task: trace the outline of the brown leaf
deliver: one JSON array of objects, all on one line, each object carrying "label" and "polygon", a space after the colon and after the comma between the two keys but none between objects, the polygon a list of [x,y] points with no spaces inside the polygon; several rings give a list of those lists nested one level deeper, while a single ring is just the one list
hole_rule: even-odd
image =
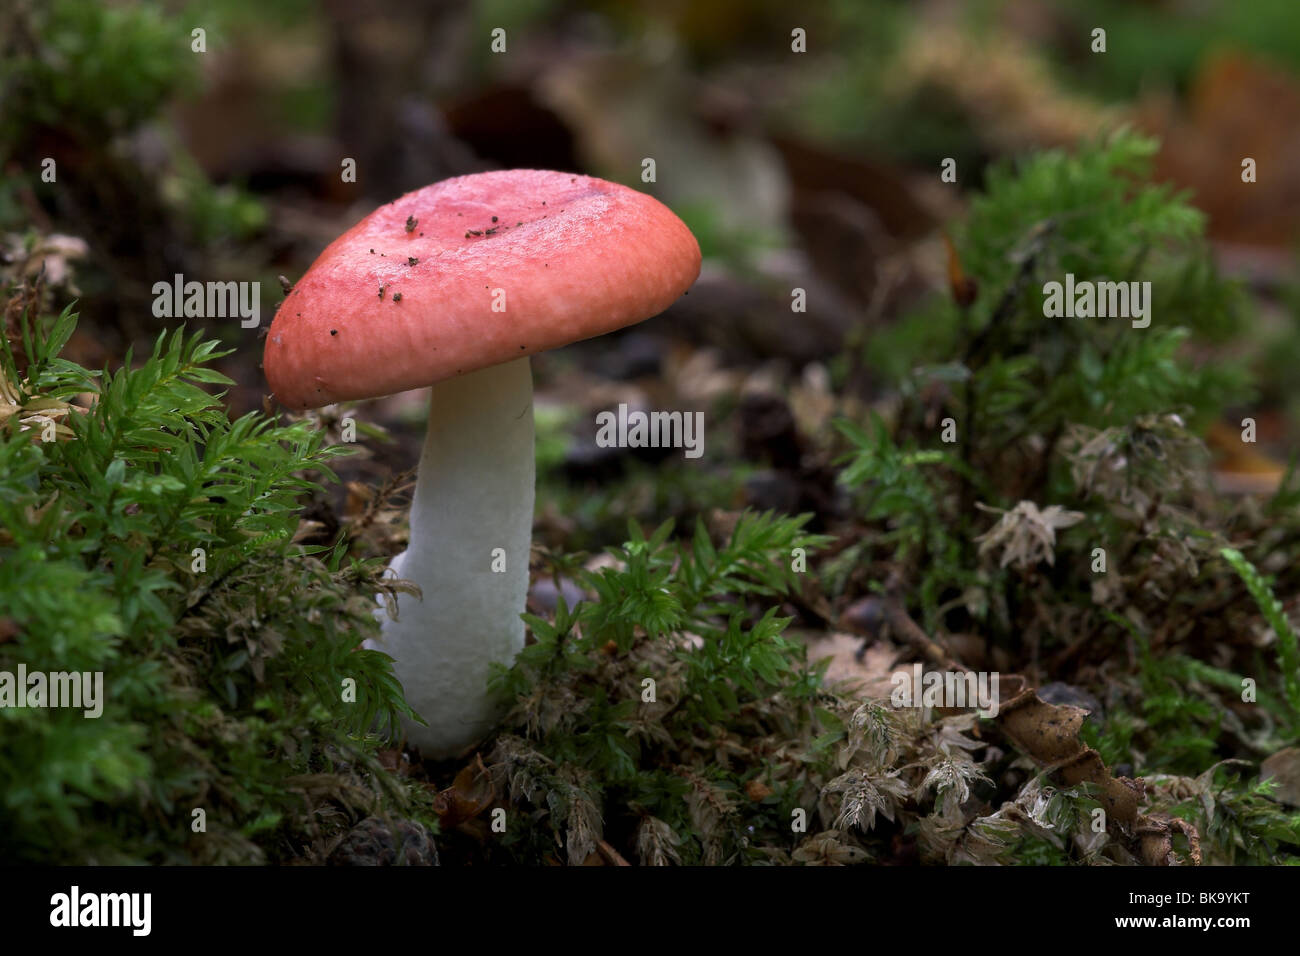
[{"label": "brown leaf", "polygon": [[1029,689],[1001,705],[998,720],[1009,737],[1036,762],[1058,773],[1068,787],[1087,782],[1097,786],[1108,817],[1129,825],[1138,819],[1138,803],[1144,792],[1142,781],[1112,777],[1096,751],[1084,746],[1077,737],[1088,711],[1068,705],[1054,705],[1043,702],[1034,689]]},{"label": "brown leaf", "polygon": [[1188,838],[1191,863],[1198,866],[1201,861],[1198,832],[1189,824],[1179,819],[1139,814],[1138,807],[1145,794],[1144,781],[1112,776],[1097,751],[1084,746],[1077,735],[1088,712],[1080,707],[1049,704],[1041,700],[1034,689],[1028,688],[1000,705],[997,721],[1009,738],[1038,764],[1058,776],[1067,787],[1091,783],[1097,790],[1108,820],[1130,825],[1139,840],[1139,853],[1148,865],[1171,865],[1177,862],[1172,846],[1172,834],[1179,831]]},{"label": "brown leaf", "polygon": [[[1294,241],[1294,224],[1300,217],[1300,85],[1287,70],[1258,63],[1240,54],[1228,53],[1208,57],[1192,84],[1186,108],[1165,97],[1149,96],[1139,109],[1139,124],[1162,139],[1154,177],[1194,191],[1196,205],[1208,213],[1208,232],[1213,239],[1234,243],[1285,248]],[[1257,182],[1243,183],[1241,162],[1247,156],[1257,163]]]},{"label": "brown leaf", "polygon": [[481,756],[476,754],[473,762],[459,772],[450,787],[438,793],[434,800],[434,810],[444,827],[452,828],[475,818],[491,805],[497,797],[489,773],[482,762]]}]

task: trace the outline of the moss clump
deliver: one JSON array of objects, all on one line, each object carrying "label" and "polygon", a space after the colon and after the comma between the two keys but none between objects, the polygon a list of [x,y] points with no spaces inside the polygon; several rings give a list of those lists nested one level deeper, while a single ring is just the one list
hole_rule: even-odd
[{"label": "moss clump", "polygon": [[[1188,346],[1237,338],[1249,305],[1240,289],[1216,275],[1201,237],[1203,218],[1179,196],[1145,181],[1155,143],[1124,133],[1071,154],[1053,150],[992,171],[954,245],[952,274],[975,279],[872,337],[865,363],[891,375],[898,399],[868,416],[847,399],[837,433],[807,442],[840,460],[839,483],[855,500],[855,514],[822,516],[831,535],[810,540],[781,518],[748,516],[718,542],[701,530],[678,542],[667,529],[616,548],[598,573],[561,557],[552,566],[585,591],[586,601],[531,623],[537,639],[501,684],[517,705],[487,762],[500,798],[517,809],[504,840],[484,840],[467,853],[583,863],[604,841],[640,862],[952,863],[1269,862],[1293,859],[1300,845],[1300,817],[1240,769],[1297,740],[1296,638],[1275,595],[1299,587],[1300,513],[1291,475],[1269,503],[1216,494],[1200,429],[1250,394],[1244,363],[1196,364]],[[966,666],[1100,702],[1071,749],[1092,768],[1069,779],[998,723],[832,693],[782,629],[789,616],[821,628],[864,599],[876,607],[870,637],[890,637],[945,668]],[[1045,319],[1042,287],[1069,272],[1079,279],[1152,282],[1154,321],[1144,329],[1122,319]],[[1106,796],[1094,783],[1132,777],[1132,811],[1096,827]],[[811,574],[787,573],[795,547],[811,548]],[[945,418],[957,423],[957,443],[943,439]],[[650,678],[658,698],[641,698]]]},{"label": "moss clump", "polygon": [[0,356],[0,673],[102,673],[101,712],[88,718],[84,707],[0,707],[0,844],[5,862],[80,863],[245,863],[314,857],[343,826],[379,810],[419,811],[419,798],[376,761],[377,738],[365,729],[389,724],[406,708],[385,654],[354,649],[374,628],[377,563],[351,561],[342,546],[298,544],[301,496],[332,475],[328,464],[338,453],[307,420],[284,426],[257,412],[232,422],[206,385],[229,383],[209,365],[219,354],[216,343],[180,330],[160,336],[151,356],[138,367],[94,373],[58,356],[76,321],[71,311],[39,321],[25,307],[14,313]]}]

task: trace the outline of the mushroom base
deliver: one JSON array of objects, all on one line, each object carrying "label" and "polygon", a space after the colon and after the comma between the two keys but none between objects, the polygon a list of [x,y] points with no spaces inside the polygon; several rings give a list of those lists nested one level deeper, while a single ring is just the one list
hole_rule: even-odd
[{"label": "mushroom base", "polygon": [[389,564],[392,573],[421,587],[422,598],[399,594],[397,621],[382,611],[382,638],[366,645],[390,654],[409,704],[429,726],[403,721],[407,738],[425,757],[442,758],[458,755],[486,735],[501,716],[487,689],[492,663],[509,665],[524,645],[523,612],[527,595],[535,478],[533,399],[530,361],[525,357],[433,385],[427,429],[411,511],[409,545]]}]

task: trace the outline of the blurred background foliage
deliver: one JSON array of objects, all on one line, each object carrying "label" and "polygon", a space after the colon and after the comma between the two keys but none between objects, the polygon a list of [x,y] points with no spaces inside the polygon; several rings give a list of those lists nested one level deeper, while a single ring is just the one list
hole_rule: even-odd
[{"label": "blurred background foliage", "polygon": [[[14,242],[28,229],[77,237],[88,245],[75,288],[99,334],[84,345],[96,361],[150,341],[158,329],[148,310],[151,283],[176,274],[261,280],[265,315],[275,309],[278,274],[298,275],[331,237],[378,202],[444,177],[500,165],[578,169],[650,190],[680,213],[700,239],[708,264],[700,309],[681,308],[648,332],[659,343],[631,359],[661,363],[668,337],[712,350],[724,362],[785,361],[793,370],[835,358],[846,342],[925,298],[943,276],[937,225],[960,213],[989,162],[1047,146],[1070,145],[1128,123],[1162,138],[1156,180],[1192,189],[1223,262],[1270,294],[1247,343],[1262,391],[1282,416],[1266,430],[1292,439],[1295,408],[1278,377],[1300,346],[1295,327],[1295,224],[1300,221],[1300,10],[1287,0],[1098,2],[819,0],[793,10],[776,0],[649,3],[602,0],[449,0],[392,7],[366,0],[223,0],[217,3],[14,0],[0,15],[0,222]],[[255,407],[257,342],[247,342],[229,362],[242,407]],[[791,286],[809,288],[812,305],[797,329],[783,321]],[[1247,153],[1261,166],[1259,182],[1243,195],[1236,171]],[[946,156],[957,161],[957,184],[939,183],[937,167]],[[806,30],[808,53],[791,53],[791,30]],[[357,161],[357,182],[341,182],[342,158]],[[644,157],[656,159],[657,182],[640,181]],[[506,30],[507,52],[491,52],[491,30]],[[732,317],[725,323],[693,321],[721,307]],[[1091,31],[1106,29],[1106,51],[1093,53]],[[56,162],[57,183],[41,179],[46,158]],[[204,30],[205,52],[194,52],[193,30]]]}]

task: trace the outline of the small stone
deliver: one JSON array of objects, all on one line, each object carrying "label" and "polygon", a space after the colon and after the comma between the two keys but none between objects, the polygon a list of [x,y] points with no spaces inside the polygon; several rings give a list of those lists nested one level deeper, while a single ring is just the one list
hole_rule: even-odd
[{"label": "small stone", "polygon": [[438,866],[439,862],[436,845],[425,827],[417,822],[404,819],[385,819],[373,816],[363,820],[351,829],[328,858],[329,865],[339,866]]},{"label": "small stone", "polygon": [[558,597],[562,595],[568,607],[572,608],[580,601],[590,598],[574,581],[566,577],[560,577],[560,588],[557,590],[554,580],[548,576],[538,578],[530,588],[529,599],[538,608],[547,613],[553,613],[558,605]]},{"label": "small stone", "polygon": [[1039,699],[1049,704],[1075,706],[1088,712],[1088,720],[1099,727],[1104,718],[1104,710],[1099,700],[1087,691],[1062,682],[1051,682],[1037,689]]},{"label": "small stone", "polygon": [[1280,750],[1269,757],[1262,762],[1260,775],[1261,779],[1275,779],[1277,784],[1273,795],[1278,800],[1292,807],[1300,807],[1300,748],[1291,747]]}]

